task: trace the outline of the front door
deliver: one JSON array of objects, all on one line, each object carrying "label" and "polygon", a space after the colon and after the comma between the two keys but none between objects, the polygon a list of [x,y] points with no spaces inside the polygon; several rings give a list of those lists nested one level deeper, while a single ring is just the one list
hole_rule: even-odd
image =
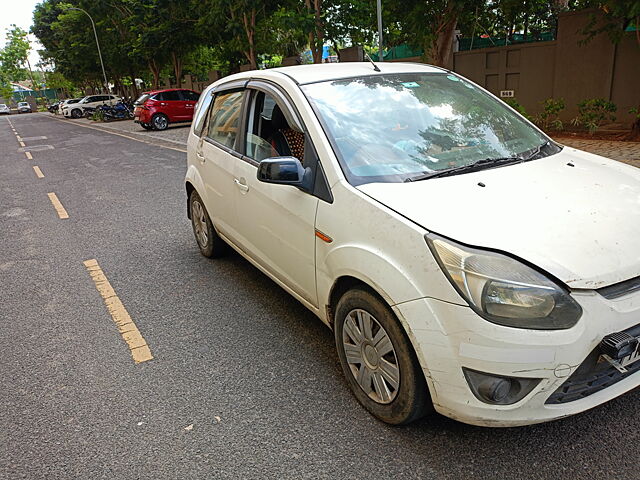
[{"label": "front door", "polygon": [[[291,186],[268,184],[257,180],[257,166],[260,160],[274,156],[295,154],[292,150],[284,151],[286,142],[282,140],[287,135],[296,145],[305,138],[302,133],[292,132],[281,113],[281,108],[272,96],[262,92],[252,91],[245,135],[245,158],[236,163],[234,179],[236,185],[237,211],[236,225],[243,250],[274,276],[313,306],[318,306],[315,273],[315,220],[318,198]],[[301,157],[303,153],[292,145],[292,149]]]}]

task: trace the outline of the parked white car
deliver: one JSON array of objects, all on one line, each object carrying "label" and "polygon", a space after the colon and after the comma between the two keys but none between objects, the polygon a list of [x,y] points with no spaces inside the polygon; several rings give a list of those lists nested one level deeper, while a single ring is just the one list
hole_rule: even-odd
[{"label": "parked white car", "polygon": [[19,113],[31,113],[32,109],[29,103],[25,101],[26,102],[18,102],[17,107],[18,114]]},{"label": "parked white car", "polygon": [[84,97],[80,98],[69,99],[65,100],[58,105],[58,114],[63,114],[63,108],[72,104],[75,104],[81,101]]},{"label": "parked white car", "polygon": [[122,100],[120,97],[113,95],[91,95],[85,97],[78,102],[73,104],[67,104],[62,106],[62,113],[65,117],[78,118],[83,117],[84,109],[88,107],[93,108],[103,105],[114,105]]},{"label": "parked white car", "polygon": [[9,107],[5,104],[0,104],[0,114],[10,114],[11,112]]},{"label": "parked white car", "polygon": [[188,139],[187,174],[188,211],[201,254],[217,258],[229,244],[332,328],[347,383],[363,406],[379,419],[392,424],[407,423],[434,409],[456,420],[484,426],[513,426],[542,422],[582,412],[627,392],[640,384],[640,169],[557,144],[500,100],[459,75],[436,67],[412,64],[352,63],[289,67],[241,73],[217,81],[202,94]]}]

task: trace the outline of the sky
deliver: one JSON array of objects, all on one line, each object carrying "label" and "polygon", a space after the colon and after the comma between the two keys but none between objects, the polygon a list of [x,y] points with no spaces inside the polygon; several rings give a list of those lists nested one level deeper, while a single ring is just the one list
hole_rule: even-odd
[{"label": "sky", "polygon": [[[4,47],[6,40],[6,29],[10,28],[11,24],[15,24],[28,32],[32,24],[33,13],[34,7],[42,0],[0,0],[0,48]],[[33,35],[29,35],[32,45],[32,50],[29,59],[33,69],[35,66],[40,60],[37,50],[42,48]]]}]

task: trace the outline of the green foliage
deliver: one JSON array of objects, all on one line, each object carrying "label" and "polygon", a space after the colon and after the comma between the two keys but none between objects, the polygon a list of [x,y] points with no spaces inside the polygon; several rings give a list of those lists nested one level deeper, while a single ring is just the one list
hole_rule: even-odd
[{"label": "green foliage", "polygon": [[615,121],[616,117],[614,112],[618,110],[614,103],[601,98],[595,99],[588,99],[583,101],[578,104],[579,113],[577,117],[572,120],[572,124],[587,128],[590,134],[594,133],[604,124]]},{"label": "green foliage", "polygon": [[[640,1],[636,0],[579,0],[579,6],[583,8],[598,8],[604,15],[604,17],[597,17],[593,15],[588,23],[581,31],[585,37],[583,43],[587,43],[596,36],[602,33],[607,34],[612,41],[616,43],[620,41],[624,35],[624,31],[629,25],[634,24],[640,28]],[[640,46],[640,33],[636,37],[639,48]]]},{"label": "green foliage", "polygon": [[26,68],[28,64],[28,56],[31,49],[29,41],[27,37],[27,32],[12,24],[11,29],[7,29],[5,47],[0,50],[0,70],[2,70],[4,78],[16,82],[27,79],[28,77],[28,72]]},{"label": "green foliage", "polygon": [[[356,44],[377,50],[376,0],[82,0],[43,0],[35,6],[33,31],[44,47],[41,55],[54,71],[76,87],[100,86],[103,82],[93,30],[87,14],[69,7],[84,9],[94,19],[108,80],[116,86],[133,85],[133,78],[141,78],[155,86],[162,76],[171,76],[178,81],[184,72],[205,80],[209,70],[219,70],[224,74],[235,72],[245,63],[266,68],[277,65],[280,57],[296,56],[311,48],[315,62],[320,61],[322,46],[328,44],[335,49]],[[477,0],[386,0],[382,2],[385,47],[403,43],[422,48],[428,61],[441,66],[451,62],[453,33],[459,29],[464,36],[486,33],[491,35],[553,28],[560,2],[544,0],[499,0],[488,2]],[[66,83],[59,87],[68,91],[71,87]],[[571,0],[573,4],[591,0]],[[606,0],[607,5],[616,1]]]},{"label": "green foliage", "polygon": [[523,116],[528,119],[531,120],[531,118],[527,113],[524,107],[514,98],[506,98],[505,103],[511,107]]},{"label": "green foliage", "polygon": [[542,102],[543,107],[543,111],[536,116],[534,120],[539,127],[545,130],[551,129],[559,131],[563,129],[563,122],[559,119],[559,115],[565,108],[565,103],[563,99],[557,99],[549,98]]},{"label": "green foliage", "polygon": [[105,120],[104,113],[102,110],[98,109],[94,111],[91,117],[92,122],[93,121],[100,122],[104,122]]}]

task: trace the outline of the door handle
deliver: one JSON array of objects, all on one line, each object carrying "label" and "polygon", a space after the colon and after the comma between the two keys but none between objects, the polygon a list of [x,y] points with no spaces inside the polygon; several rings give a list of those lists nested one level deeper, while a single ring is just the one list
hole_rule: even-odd
[{"label": "door handle", "polygon": [[200,152],[196,151],[196,156],[201,163],[203,163],[205,162],[205,158],[203,154]]},{"label": "door handle", "polygon": [[240,179],[234,179],[234,182],[242,192],[248,192],[249,188],[249,187],[245,182],[244,184],[245,180],[244,178]]}]

